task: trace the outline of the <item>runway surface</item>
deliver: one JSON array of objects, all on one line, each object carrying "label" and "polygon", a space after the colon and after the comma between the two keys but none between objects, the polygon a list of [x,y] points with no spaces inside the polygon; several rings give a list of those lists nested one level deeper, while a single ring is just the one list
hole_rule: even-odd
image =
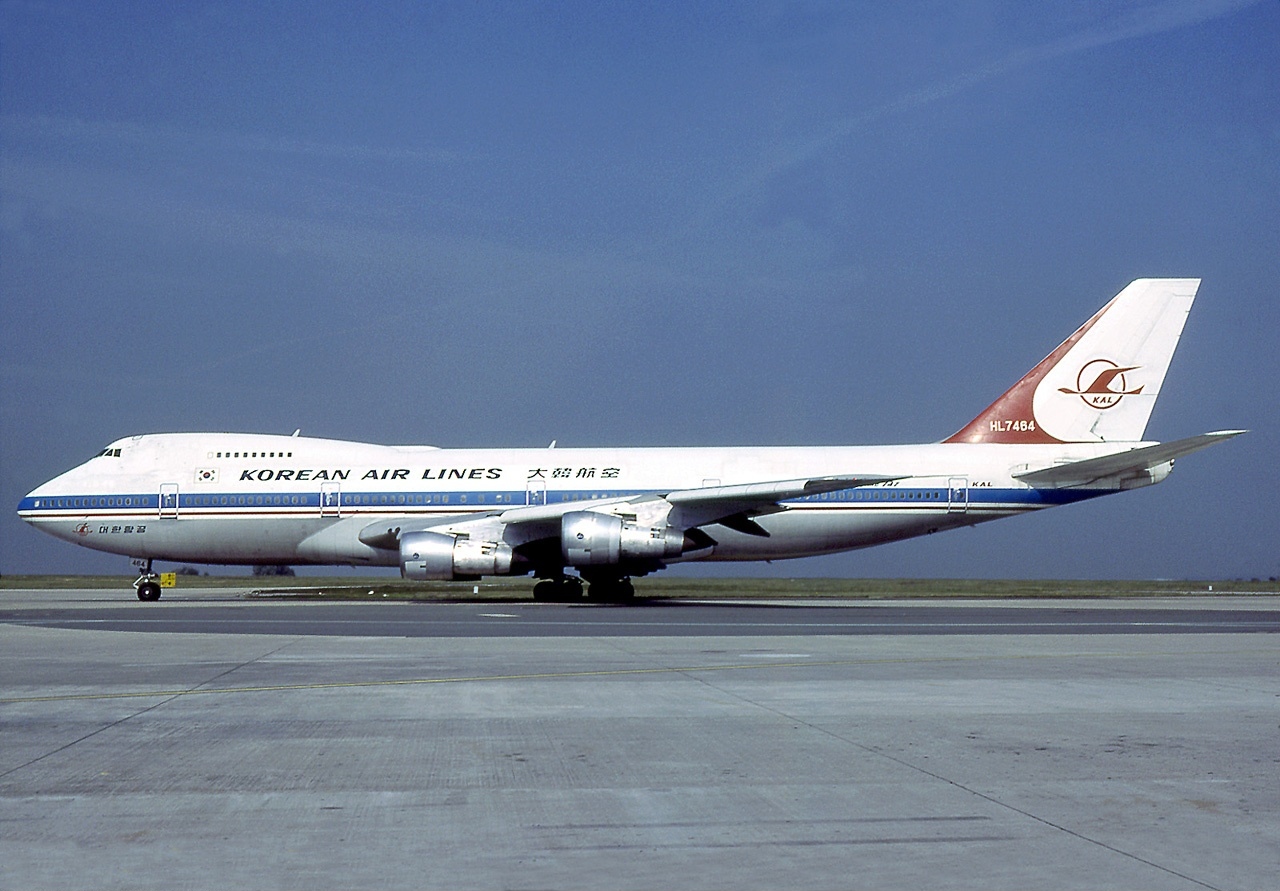
[{"label": "runway surface", "polygon": [[56,628],[114,631],[221,634],[289,634],[394,637],[497,637],[817,635],[947,635],[1280,633],[1280,610],[1213,607],[1206,599],[1184,606],[1130,602],[1126,605],[1090,603],[996,605],[940,602],[883,603],[860,601],[814,604],[800,602],[760,605],[749,602],[650,601],[635,605],[554,604],[522,602],[400,603],[358,603],[266,600],[229,606],[214,601],[199,604],[163,602],[122,609],[119,604],[98,608],[88,606],[0,608],[0,622]]},{"label": "runway surface", "polygon": [[1270,597],[1139,601],[665,605],[598,607],[522,603],[354,604],[242,600],[236,591],[191,591],[142,605],[124,591],[0,591],[0,887],[164,888],[498,887],[531,888],[918,887],[1257,888],[1273,886],[1280,855],[1280,605]]}]

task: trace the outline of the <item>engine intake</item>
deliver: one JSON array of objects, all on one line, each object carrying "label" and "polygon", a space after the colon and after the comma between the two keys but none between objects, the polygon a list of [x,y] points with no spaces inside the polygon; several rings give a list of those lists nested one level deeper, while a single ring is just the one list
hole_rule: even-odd
[{"label": "engine intake", "polygon": [[400,540],[400,560],[402,577],[417,580],[474,580],[486,575],[510,575],[513,558],[512,548],[503,542],[473,540],[467,537],[427,531],[403,533]]},{"label": "engine intake", "polygon": [[567,563],[575,567],[614,565],[630,561],[652,561],[680,555],[684,550],[686,537],[683,531],[668,525],[652,527],[629,522],[618,516],[590,511],[567,512],[562,518],[561,539],[562,553]]}]

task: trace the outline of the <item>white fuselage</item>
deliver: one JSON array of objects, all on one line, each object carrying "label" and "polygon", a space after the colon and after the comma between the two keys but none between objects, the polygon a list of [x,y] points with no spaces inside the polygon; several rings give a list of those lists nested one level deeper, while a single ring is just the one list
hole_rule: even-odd
[{"label": "white fuselage", "polygon": [[1032,445],[955,443],[899,446],[561,449],[447,449],[377,445],[311,438],[249,434],[149,434],[119,440],[100,455],[35,489],[22,501],[19,513],[28,523],[59,538],[94,549],[141,558],[225,564],[316,564],[397,565],[399,552],[363,543],[359,533],[379,518],[464,518],[495,514],[518,506],[572,504],[577,510],[621,497],[777,480],[845,474],[893,477],[893,481],[785,500],[778,511],[755,517],[756,533],[712,524],[705,528],[715,545],[666,561],[783,559],[854,549],[1086,499],[1132,485],[1043,489],[1018,481],[1012,474],[1132,449],[1138,443]]}]

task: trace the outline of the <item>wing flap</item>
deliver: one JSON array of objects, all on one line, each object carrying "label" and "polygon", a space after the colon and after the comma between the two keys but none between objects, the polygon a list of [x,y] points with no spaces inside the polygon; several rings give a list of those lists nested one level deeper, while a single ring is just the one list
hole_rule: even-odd
[{"label": "wing flap", "polygon": [[678,490],[660,497],[680,511],[681,526],[694,527],[739,517],[745,522],[752,516],[773,513],[783,510],[781,502],[812,495],[878,484],[902,478],[891,476],[869,476],[842,475],[813,478]]},{"label": "wing flap", "polygon": [[826,477],[724,486],[717,486],[673,491],[663,496],[672,505],[710,504],[718,502],[741,503],[771,503],[800,497],[887,482],[899,478],[886,476],[830,476]]}]

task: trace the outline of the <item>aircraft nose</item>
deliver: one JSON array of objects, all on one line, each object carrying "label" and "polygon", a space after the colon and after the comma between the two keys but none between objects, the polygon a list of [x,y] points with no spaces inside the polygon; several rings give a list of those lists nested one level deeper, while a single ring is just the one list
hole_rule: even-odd
[{"label": "aircraft nose", "polygon": [[18,506],[17,512],[20,518],[29,524],[34,522],[36,513],[49,506],[48,486],[51,484],[47,482],[35,488],[22,498]]},{"label": "aircraft nose", "polygon": [[27,522],[31,520],[31,512],[38,508],[40,499],[39,495],[40,489],[38,488],[28,493],[21,500],[18,506],[17,512],[20,518]]}]

